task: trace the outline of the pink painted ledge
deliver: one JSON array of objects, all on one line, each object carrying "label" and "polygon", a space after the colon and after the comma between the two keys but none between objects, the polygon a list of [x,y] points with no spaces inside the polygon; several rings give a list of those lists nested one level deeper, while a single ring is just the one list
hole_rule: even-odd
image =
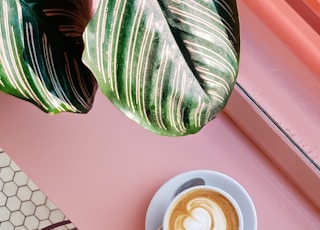
[{"label": "pink painted ledge", "polygon": [[[305,24],[299,14],[292,18],[293,8],[283,0],[276,5],[273,1],[261,3],[255,5],[248,1],[242,4],[240,0],[239,8],[242,28],[242,52],[238,82],[253,99],[264,111],[260,111],[261,115],[272,117],[274,124],[270,124],[270,129],[277,135],[277,139],[264,139],[263,135],[270,132],[269,130],[261,131],[262,124],[253,126],[250,121],[254,118],[248,118],[249,110],[240,107],[238,97],[234,97],[238,101],[231,107],[229,103],[227,110],[230,115],[230,108],[235,107],[232,118],[267,154],[307,194],[316,205],[320,207],[320,201],[317,194],[320,194],[320,174],[319,170],[320,162],[320,144],[318,138],[320,131],[320,104],[318,99],[320,95],[320,80],[316,74],[316,71],[308,66],[303,56],[299,56],[295,48],[307,49],[309,41],[297,40],[296,48],[289,46],[288,40],[298,38],[289,36],[285,37],[278,33],[284,21],[292,20],[289,24],[295,24],[295,20]],[[282,147],[278,146],[282,139],[294,143]],[[302,28],[295,27],[294,33],[301,34],[305,28],[302,23]],[[261,14],[260,4],[264,4],[267,14]],[[286,152],[288,148],[292,148],[291,153]],[[298,165],[306,164],[304,168]],[[273,123],[269,120],[262,122]],[[281,128],[284,133],[279,133]],[[287,10],[291,13],[287,16]],[[290,140],[284,136],[290,136]],[[305,153],[309,158],[304,157]],[[318,34],[316,39],[320,39]],[[277,9],[272,11],[273,7]]]}]

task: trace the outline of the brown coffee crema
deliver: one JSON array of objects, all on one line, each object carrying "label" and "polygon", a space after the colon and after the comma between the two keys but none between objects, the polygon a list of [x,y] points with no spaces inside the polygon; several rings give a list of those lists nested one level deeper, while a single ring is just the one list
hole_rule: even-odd
[{"label": "brown coffee crema", "polygon": [[169,225],[169,230],[239,230],[239,220],[236,209],[226,196],[220,193],[206,188],[202,188],[196,190],[190,191],[178,199],[173,206],[170,212]]}]

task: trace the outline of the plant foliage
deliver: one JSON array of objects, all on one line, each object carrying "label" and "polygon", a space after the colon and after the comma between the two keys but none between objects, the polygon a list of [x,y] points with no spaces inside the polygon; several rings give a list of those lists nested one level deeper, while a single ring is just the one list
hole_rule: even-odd
[{"label": "plant foliage", "polygon": [[0,90],[33,103],[46,112],[54,114],[65,111],[80,113],[87,113],[92,107],[97,85],[110,101],[125,114],[145,128],[157,134],[172,136],[180,136],[195,133],[215,117],[225,106],[229,98],[237,78],[239,64],[240,44],[239,24],[236,0],[101,0],[94,16],[89,21],[87,5],[84,0],[3,0],[0,4],[0,12],[3,16],[0,22]]},{"label": "plant foliage", "polygon": [[33,103],[46,112],[55,114],[64,111],[82,113],[89,111],[92,105],[97,86],[96,82],[90,70],[83,64],[81,60],[83,45],[82,33],[87,22],[83,13],[81,0],[56,0],[52,1],[40,0],[2,0],[0,4],[0,13],[2,16],[0,22],[0,90]]},{"label": "plant foliage", "polygon": [[101,0],[97,12],[86,27],[85,38],[86,47],[83,60],[93,72],[102,91],[121,111],[147,129],[162,135],[178,136],[198,132],[202,127],[216,116],[226,104],[235,83],[238,71],[240,42],[237,6],[235,0],[127,0],[117,1]]}]

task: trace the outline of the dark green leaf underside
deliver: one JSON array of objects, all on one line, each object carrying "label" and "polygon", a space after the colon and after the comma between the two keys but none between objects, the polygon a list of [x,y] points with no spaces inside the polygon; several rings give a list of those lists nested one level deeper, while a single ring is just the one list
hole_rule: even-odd
[{"label": "dark green leaf underside", "polygon": [[18,1],[10,0],[3,0],[0,4],[0,13],[2,17],[0,24],[0,90],[33,103],[46,112],[53,113],[53,114],[65,111],[81,113],[86,113],[91,109],[97,86],[95,79],[90,71],[81,61],[83,46],[82,33],[87,22],[84,14],[82,14],[83,8],[81,0],[57,0],[53,1],[33,0]]}]

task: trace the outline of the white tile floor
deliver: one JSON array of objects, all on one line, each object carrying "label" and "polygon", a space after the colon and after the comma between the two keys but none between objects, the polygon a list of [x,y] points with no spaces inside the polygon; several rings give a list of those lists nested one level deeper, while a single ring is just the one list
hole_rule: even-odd
[{"label": "white tile floor", "polygon": [[67,218],[48,198],[27,176],[10,158],[0,147],[0,230],[54,230],[73,230],[77,229]]}]

